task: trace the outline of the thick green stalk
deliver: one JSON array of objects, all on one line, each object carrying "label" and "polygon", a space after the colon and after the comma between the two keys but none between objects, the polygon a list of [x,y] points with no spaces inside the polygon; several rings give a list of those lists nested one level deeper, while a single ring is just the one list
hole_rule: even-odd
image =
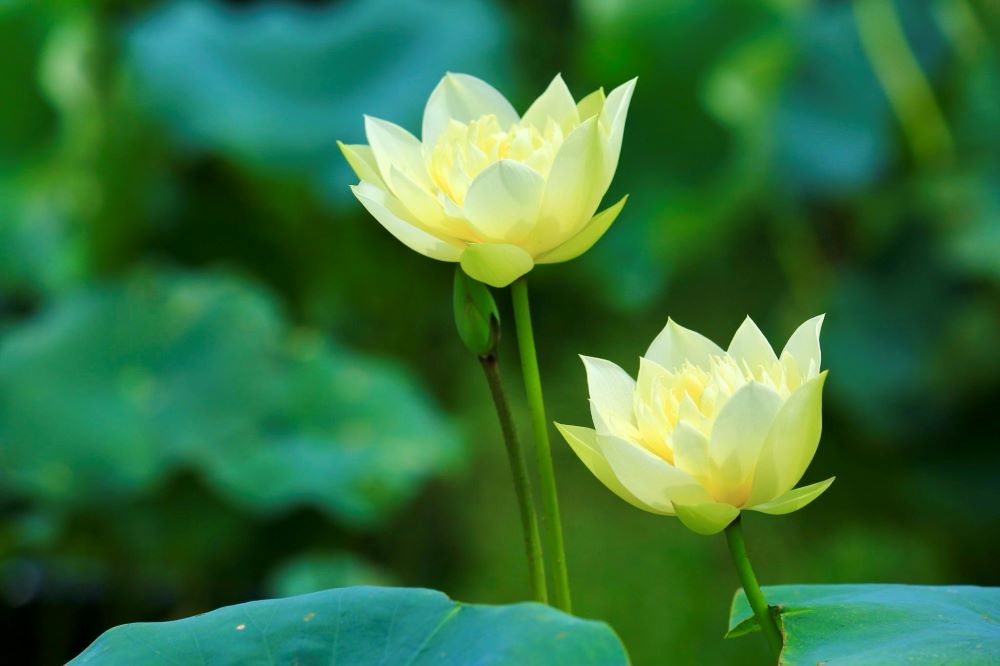
[{"label": "thick green stalk", "polygon": [[741,523],[741,519],[739,515],[725,530],[728,546],[744,591],[761,629],[776,659],[780,656],[783,640],[777,625],[769,610],[767,602],[761,590],[751,566],[747,553]]},{"label": "thick green stalk", "polygon": [[571,600],[557,491],[541,382],[533,333],[526,277],[522,277],[511,285],[514,316],[525,391],[531,415],[543,508],[542,520],[546,539],[547,564],[552,577],[552,588],[555,606],[566,612],[571,612]]},{"label": "thick green stalk", "polygon": [[521,519],[533,598],[537,601],[547,604],[548,598],[545,575],[544,559],[536,516],[536,511],[529,481],[527,467],[511,413],[510,406],[504,389],[497,359],[495,353],[479,358],[487,379],[502,431],[506,446]]}]

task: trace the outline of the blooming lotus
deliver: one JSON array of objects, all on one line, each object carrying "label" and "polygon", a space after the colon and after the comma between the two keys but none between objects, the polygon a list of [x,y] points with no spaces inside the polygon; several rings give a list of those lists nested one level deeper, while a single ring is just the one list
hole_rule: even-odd
[{"label": "blooming lotus", "polygon": [[506,286],[538,265],[572,260],[590,248],[606,231],[621,211],[625,198],[601,212],[595,213],[611,182],[618,163],[625,121],[635,82],[634,78],[606,95],[599,89],[576,103],[559,75],[521,117],[500,92],[474,76],[448,73],[431,93],[424,111],[421,140],[396,124],[371,117],[364,118],[368,145],[339,145],[361,182],[351,188],[361,203],[392,235],[412,249],[434,259],[459,263],[469,276],[496,287]]},{"label": "blooming lotus", "polygon": [[778,357],[750,317],[743,322],[725,351],[701,335],[670,320],[641,359],[637,381],[610,361],[585,357],[594,429],[556,424],[570,445],[591,472],[622,499],[645,511],[675,516],[696,533],[711,534],[725,529],[744,509],[782,515],[804,507],[828,488],[834,479],[794,489],[814,456],[820,439],[822,419],[822,391],[827,372],[820,372],[821,355],[819,337],[823,316],[806,321],[796,330]]}]

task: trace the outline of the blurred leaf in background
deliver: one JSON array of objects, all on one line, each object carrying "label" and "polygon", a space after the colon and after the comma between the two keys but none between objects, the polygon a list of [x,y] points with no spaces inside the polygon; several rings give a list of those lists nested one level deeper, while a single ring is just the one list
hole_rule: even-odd
[{"label": "blurred leaf in background", "polygon": [[151,490],[177,467],[189,467],[234,503],[266,512],[311,503],[350,525],[371,525],[411,496],[427,477],[453,466],[461,453],[454,434],[405,375],[393,367],[326,344],[314,334],[288,332],[269,298],[230,278],[143,273],[118,284],[97,285],[61,298],[37,319],[7,333],[0,362],[0,437],[6,444],[0,464],[0,482],[14,494],[63,505],[85,502],[114,503]]},{"label": "blurred leaf in background", "polygon": [[[0,343],[0,479],[6,500],[27,509],[14,514],[22,525],[31,515],[59,517],[42,542],[11,528],[6,535],[9,547],[59,556],[80,535],[72,520],[95,513],[112,517],[127,534],[130,520],[119,515],[123,504],[151,500],[171,512],[172,480],[185,473],[204,482],[230,508],[205,526],[214,530],[226,523],[244,533],[252,519],[231,517],[247,511],[272,516],[311,506],[348,528],[373,530],[410,499],[428,479],[454,469],[463,452],[452,427],[399,367],[327,344],[317,333],[289,329],[269,295],[230,276],[143,270],[120,282],[100,282],[62,295],[34,317],[10,328]],[[169,522],[158,507],[151,527],[176,544],[205,538],[190,531],[200,523]],[[151,535],[134,532],[120,544],[141,560]],[[342,584],[354,583],[368,565],[357,558],[356,574],[344,573]],[[239,548],[219,537],[214,546],[238,558]],[[329,567],[315,582],[330,587]],[[155,584],[170,590],[170,578],[161,575]],[[106,570],[122,584],[127,572]],[[185,566],[206,566],[195,559]]]},{"label": "blurred leaf in background", "polygon": [[138,95],[150,112],[167,124],[182,142],[248,162],[307,174],[326,196],[344,202],[353,201],[343,183],[351,178],[335,141],[363,142],[363,113],[385,118],[406,126],[415,127],[423,110],[423,101],[445,70],[476,74],[502,85],[509,78],[508,63],[493,55],[504,48],[506,26],[501,13],[488,2],[477,0],[347,0],[323,7],[267,4],[238,9],[210,2],[184,0],[165,4],[135,24],[128,36],[128,56]]}]

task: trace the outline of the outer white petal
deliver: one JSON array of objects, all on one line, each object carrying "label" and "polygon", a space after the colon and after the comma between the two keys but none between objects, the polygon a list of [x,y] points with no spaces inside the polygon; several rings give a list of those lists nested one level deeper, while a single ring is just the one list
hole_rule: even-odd
[{"label": "outer white petal", "polygon": [[713,490],[717,499],[741,506],[750,492],[750,482],[762,447],[782,404],[780,396],[771,388],[755,382],[749,382],[738,389],[724,404],[716,417],[712,430],[709,449],[713,465]]},{"label": "outer white petal", "polygon": [[426,230],[444,232],[445,217],[443,208],[439,200],[396,167],[392,165],[391,170],[392,191],[410,214],[424,226]]},{"label": "outer white petal", "polygon": [[741,365],[744,361],[754,371],[760,366],[769,368],[778,361],[770,343],[748,315],[736,332],[728,348],[728,353]]},{"label": "outer white petal", "polygon": [[447,227],[450,235],[466,243],[480,243],[485,241],[481,234],[472,227],[469,223],[462,208],[449,197],[440,192],[437,198],[443,209]]},{"label": "outer white petal", "polygon": [[472,183],[465,198],[464,205],[465,217],[474,228],[487,239],[499,242],[515,242],[521,240],[535,225],[538,218],[545,182],[541,175],[529,167],[511,160],[500,160],[483,170]]},{"label": "outer white petal", "polygon": [[820,334],[825,315],[819,315],[808,320],[798,327],[789,339],[781,353],[780,359],[783,364],[790,379],[796,380],[793,385],[812,378],[809,374],[811,369],[818,374],[821,367],[822,358],[820,344]]},{"label": "outer white petal", "polygon": [[671,319],[668,319],[667,325],[654,340],[644,356],[670,371],[675,371],[687,361],[698,367],[707,370],[711,369],[710,358],[714,356],[723,356],[725,352],[713,342],[695,331],[681,326]]},{"label": "outer white petal", "polygon": [[522,122],[530,123],[540,131],[545,129],[547,122],[550,118],[558,124],[564,133],[569,133],[580,121],[576,104],[561,75],[557,74],[543,94],[536,99],[522,117]]},{"label": "outer white petal", "polygon": [[[607,360],[580,355],[586,370],[591,404],[604,416],[633,425],[635,424],[633,402],[636,384],[630,375],[617,365]],[[595,425],[599,421],[595,416]]]},{"label": "outer white petal", "polygon": [[613,436],[598,434],[597,441],[602,453],[623,486],[639,500],[661,513],[674,514],[673,503],[696,504],[713,503],[711,496],[694,478],[654,455],[638,445]]},{"label": "outer white petal", "polygon": [[461,254],[460,260],[462,268],[470,277],[497,288],[505,287],[532,269],[534,265],[530,255],[520,247],[508,244],[490,243],[473,243],[468,245]]},{"label": "outer white petal", "polygon": [[608,462],[604,457],[597,442],[597,434],[593,429],[576,426],[568,426],[556,423],[556,427],[563,436],[580,459],[595,476],[609,489],[625,501],[640,509],[655,513],[664,513],[638,499],[629,491],[625,488],[615,475]]},{"label": "outer white petal", "polygon": [[550,170],[543,198],[539,224],[533,237],[534,251],[539,254],[561,245],[577,233],[592,217],[605,191],[602,174],[603,148],[596,119],[591,118],[574,129],[561,145]]},{"label": "outer white petal", "polygon": [[670,373],[661,366],[648,358],[640,357],[640,363],[639,370],[636,381],[636,400],[646,403],[654,403],[654,391],[657,385],[670,380]]},{"label": "outer white petal", "polygon": [[673,447],[674,465],[689,474],[703,484],[709,479],[710,469],[709,444],[706,436],[686,422],[681,420],[673,432]]},{"label": "outer white petal", "polygon": [[518,115],[507,99],[498,91],[486,82],[471,75],[456,73],[447,73],[432,92],[425,107],[422,126],[422,141],[427,148],[432,148],[440,135],[452,119],[462,123],[467,123],[489,114],[495,115],[501,127],[505,130],[518,121]]},{"label": "outer white petal", "polygon": [[431,184],[424,160],[420,142],[405,129],[393,123],[369,116],[365,116],[365,131],[381,176],[388,186],[392,187],[391,171],[393,166],[403,172],[422,187],[429,189]]},{"label": "outer white petal", "polygon": [[726,528],[739,514],[739,509],[726,503],[713,503],[690,505],[675,503],[677,516],[686,527],[699,534],[706,535],[716,534]]},{"label": "outer white petal", "polygon": [[578,116],[581,122],[593,116],[597,116],[604,109],[606,98],[603,88],[599,88],[580,100],[577,105]]},{"label": "outer white petal", "polygon": [[386,187],[378,168],[373,152],[370,146],[362,144],[355,144],[351,145],[338,141],[337,143],[349,165],[361,181],[369,182],[384,189]]},{"label": "outer white petal", "polygon": [[753,506],[769,502],[792,489],[801,478],[815,454],[822,432],[822,391],[827,373],[823,372],[815,378],[808,381],[792,393],[777,414],[762,448],[756,466],[752,489],[746,505]]},{"label": "outer white petal", "polygon": [[627,113],[637,80],[636,77],[616,87],[607,95],[605,103],[600,115],[602,125],[606,130],[610,131],[615,121]]},{"label": "outer white petal", "polygon": [[633,79],[617,87],[608,95],[602,112],[600,116],[602,127],[606,132],[605,155],[605,175],[606,183],[610,184],[618,164],[628,110],[637,79]]},{"label": "outer white petal", "polygon": [[834,481],[836,477],[832,477],[827,480],[792,490],[769,502],[750,507],[747,509],[773,515],[782,515],[793,512],[806,506],[822,494]]},{"label": "outer white petal", "polygon": [[365,208],[394,236],[408,247],[424,255],[437,260],[453,262],[458,261],[462,253],[462,248],[454,241],[450,242],[420,229],[399,216],[402,206],[393,196],[371,184],[363,182],[357,186],[352,186],[352,191]]},{"label": "outer white petal", "polygon": [[628,199],[628,194],[615,204],[594,216],[580,232],[552,250],[543,254],[536,258],[536,263],[542,264],[557,263],[571,260],[581,255],[587,251],[601,238],[618,216]]}]

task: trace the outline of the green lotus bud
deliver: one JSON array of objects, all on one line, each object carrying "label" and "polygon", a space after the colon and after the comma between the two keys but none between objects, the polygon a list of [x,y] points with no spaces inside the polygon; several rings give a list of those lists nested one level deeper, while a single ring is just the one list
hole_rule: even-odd
[{"label": "green lotus bud", "polygon": [[492,354],[499,339],[500,331],[500,319],[498,309],[488,287],[468,276],[460,268],[455,271],[453,298],[453,304],[456,327],[461,338],[466,347],[480,358]]}]

